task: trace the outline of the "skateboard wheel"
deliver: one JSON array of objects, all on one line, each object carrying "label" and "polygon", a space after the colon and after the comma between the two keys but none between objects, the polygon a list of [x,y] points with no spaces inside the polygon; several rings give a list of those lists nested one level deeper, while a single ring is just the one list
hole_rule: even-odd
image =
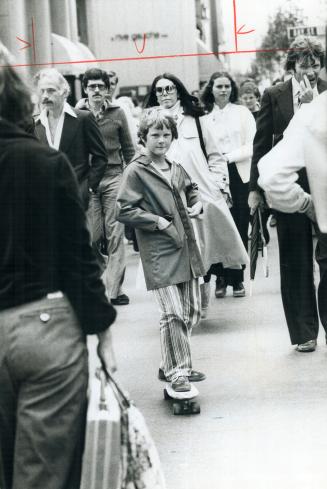
[{"label": "skateboard wheel", "polygon": [[170,397],[166,389],[165,388],[163,392],[164,394],[164,399],[166,400],[170,399]]},{"label": "skateboard wheel", "polygon": [[181,409],[181,405],[177,403],[174,403],[173,406],[173,413],[174,415],[178,415],[181,414],[182,410]]},{"label": "skateboard wheel", "polygon": [[199,414],[201,411],[200,405],[198,403],[194,402],[191,406],[191,410],[193,414]]}]

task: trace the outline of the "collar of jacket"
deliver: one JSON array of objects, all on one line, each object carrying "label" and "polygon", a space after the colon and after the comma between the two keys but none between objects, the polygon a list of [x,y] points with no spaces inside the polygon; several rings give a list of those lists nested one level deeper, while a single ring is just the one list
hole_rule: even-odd
[{"label": "collar of jacket", "polygon": [[[119,108],[119,105],[110,103],[110,101],[106,99],[105,98],[104,102],[101,107],[101,112],[103,113],[108,110],[113,109],[115,109]],[[79,107],[81,110],[86,109],[90,111],[92,111],[91,110],[88,99],[86,98],[85,98],[81,100],[85,103]]]},{"label": "collar of jacket", "polygon": [[[140,153],[138,153],[133,159],[131,162],[136,162],[141,164],[145,166],[149,166],[152,162],[152,160],[148,155]],[[165,156],[166,161],[172,165],[173,163],[171,160],[166,157]]]}]

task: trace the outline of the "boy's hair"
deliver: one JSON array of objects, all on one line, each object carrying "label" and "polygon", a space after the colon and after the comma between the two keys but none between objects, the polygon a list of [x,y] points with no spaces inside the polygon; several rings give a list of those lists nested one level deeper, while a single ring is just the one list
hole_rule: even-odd
[{"label": "boy's hair", "polygon": [[150,127],[154,127],[157,129],[162,129],[166,128],[171,130],[173,140],[178,138],[177,127],[174,118],[164,109],[160,107],[155,107],[153,108],[145,109],[142,114],[140,119],[138,132],[138,136],[140,139],[141,144],[145,141],[150,128]]}]

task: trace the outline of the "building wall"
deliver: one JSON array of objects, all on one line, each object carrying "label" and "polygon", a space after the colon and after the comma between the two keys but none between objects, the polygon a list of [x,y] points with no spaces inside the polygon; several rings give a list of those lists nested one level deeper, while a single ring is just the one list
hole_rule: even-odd
[{"label": "building wall", "polygon": [[180,57],[161,59],[142,60],[142,55],[138,54],[134,41],[135,36],[138,48],[142,48],[144,32],[147,37],[143,56],[153,56],[174,55],[182,53],[197,53],[196,37],[195,4],[194,0],[86,0],[87,6],[87,14],[89,46],[97,58],[103,59],[114,58],[136,58],[132,61],[125,61],[101,63],[104,69],[117,71],[120,87],[129,86],[149,86],[156,75],[168,71],[173,73],[182,79],[190,90],[198,88],[199,72],[197,57]]}]

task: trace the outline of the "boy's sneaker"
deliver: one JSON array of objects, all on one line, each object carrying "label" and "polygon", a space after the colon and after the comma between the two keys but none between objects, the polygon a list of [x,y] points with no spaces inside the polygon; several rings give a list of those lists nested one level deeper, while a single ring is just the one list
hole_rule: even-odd
[{"label": "boy's sneaker", "polygon": [[191,390],[191,385],[189,381],[188,377],[184,376],[180,376],[174,380],[171,384],[172,388],[175,392],[187,392]]}]

